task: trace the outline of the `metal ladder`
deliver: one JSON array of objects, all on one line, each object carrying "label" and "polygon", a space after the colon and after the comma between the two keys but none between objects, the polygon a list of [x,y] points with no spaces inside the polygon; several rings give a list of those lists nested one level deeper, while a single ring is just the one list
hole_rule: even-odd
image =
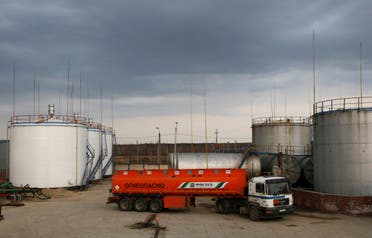
[{"label": "metal ladder", "polygon": [[88,143],[86,147],[86,164],[84,172],[82,179],[81,187],[80,188],[81,190],[85,187],[86,190],[89,186],[89,176],[95,154],[95,151],[92,145]]},{"label": "metal ladder", "polygon": [[[104,175],[107,171],[110,166],[110,165],[114,163],[114,156],[112,155],[109,160],[104,166],[102,170],[102,175]],[[116,141],[116,137],[113,133],[113,143],[112,147],[113,146],[117,144]]]}]

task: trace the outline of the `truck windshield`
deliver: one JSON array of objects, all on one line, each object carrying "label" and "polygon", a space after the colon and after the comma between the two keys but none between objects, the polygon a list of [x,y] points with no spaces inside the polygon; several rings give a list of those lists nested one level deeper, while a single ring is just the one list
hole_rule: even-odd
[{"label": "truck windshield", "polygon": [[280,182],[276,183],[268,183],[267,186],[267,193],[270,195],[289,194],[290,192],[290,191],[288,183],[284,182]]}]

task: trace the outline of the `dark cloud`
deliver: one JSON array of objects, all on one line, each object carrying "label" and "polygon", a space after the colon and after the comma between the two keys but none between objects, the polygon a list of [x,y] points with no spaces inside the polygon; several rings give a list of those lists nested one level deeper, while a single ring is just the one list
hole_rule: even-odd
[{"label": "dark cloud", "polygon": [[[293,70],[302,71],[306,74],[312,70],[312,29],[316,28],[317,64],[352,71],[358,71],[359,41],[363,41],[364,55],[363,59],[366,66],[371,66],[370,42],[371,38],[370,24],[372,13],[372,3],[368,1],[242,1],[201,1],[197,0],[183,1],[123,1],[119,0],[103,1],[80,1],[70,0],[54,2],[25,1],[0,1],[0,90],[3,107],[8,107],[11,102],[12,64],[16,62],[17,72],[17,102],[21,104],[33,98],[33,74],[35,71],[43,92],[44,105],[53,98],[55,103],[59,93],[65,96],[67,71],[67,62],[71,63],[71,79],[77,84],[82,71],[84,92],[89,88],[92,98],[97,98],[100,85],[104,88],[105,97],[152,97],[175,94],[184,96],[189,94],[189,84],[194,84],[194,94],[202,95],[201,75],[204,70],[209,85],[218,80],[217,86],[207,86],[217,92],[244,92],[253,88],[261,90],[272,87],[283,87],[280,83],[270,85],[270,81],[256,79],[267,78]],[[166,108],[147,107],[150,112],[166,113]],[[136,114],[135,104],[130,107],[126,105],[129,113]],[[179,105],[173,105],[176,112]],[[0,115],[4,119],[10,115]],[[308,80],[304,76],[300,80]]]}]

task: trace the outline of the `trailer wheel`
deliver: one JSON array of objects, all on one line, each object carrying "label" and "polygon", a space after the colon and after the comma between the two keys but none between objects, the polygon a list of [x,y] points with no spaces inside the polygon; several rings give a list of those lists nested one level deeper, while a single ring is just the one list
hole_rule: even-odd
[{"label": "trailer wheel", "polygon": [[123,197],[118,203],[118,208],[123,211],[128,211],[132,210],[132,202],[130,198],[128,197]]},{"label": "trailer wheel", "polygon": [[157,198],[154,198],[150,200],[149,205],[149,211],[156,213],[158,213],[162,210],[163,206],[162,207],[162,202],[161,200]]},{"label": "trailer wheel", "polygon": [[249,218],[254,221],[258,221],[259,219],[259,211],[257,206],[250,206],[249,209]]},{"label": "trailer wheel", "polygon": [[217,199],[216,205],[218,214],[219,213],[224,214],[228,213],[229,208],[229,204],[228,200],[224,199],[219,199],[218,201]]},{"label": "trailer wheel", "polygon": [[146,211],[147,209],[147,204],[146,199],[141,197],[142,198],[137,198],[134,203],[134,210],[140,212]]}]

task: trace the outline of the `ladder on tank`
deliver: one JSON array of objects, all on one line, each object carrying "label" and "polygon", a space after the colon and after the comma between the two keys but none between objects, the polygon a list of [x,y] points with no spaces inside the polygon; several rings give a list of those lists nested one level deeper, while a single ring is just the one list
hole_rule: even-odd
[{"label": "ladder on tank", "polygon": [[89,176],[95,154],[95,151],[92,145],[88,143],[86,147],[86,165],[82,179],[81,186],[80,190],[81,189],[82,190],[85,185],[86,190],[89,186]]},{"label": "ladder on tank", "polygon": [[[107,171],[110,166],[110,165],[114,163],[114,157],[112,154],[109,160],[106,164],[102,170],[102,175],[104,175]],[[114,144],[116,145],[117,144],[116,141],[116,137],[117,136],[113,135]]]},{"label": "ladder on tank", "polygon": [[101,151],[100,156],[97,162],[94,166],[92,171],[89,175],[89,181],[92,181],[98,171],[98,170],[101,166],[104,159],[107,155],[107,147],[105,151],[101,146]]}]

